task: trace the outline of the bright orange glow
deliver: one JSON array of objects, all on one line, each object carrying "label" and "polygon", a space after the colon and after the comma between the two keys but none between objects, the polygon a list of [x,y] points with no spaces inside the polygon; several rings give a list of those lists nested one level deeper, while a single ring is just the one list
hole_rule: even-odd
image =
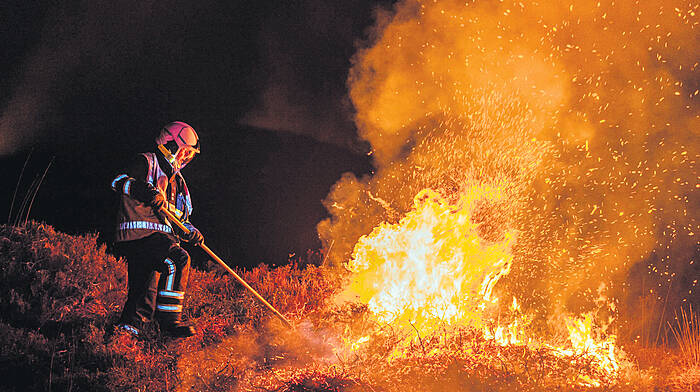
[{"label": "bright orange glow", "polygon": [[[578,378],[575,382],[594,386],[619,374],[621,353],[616,347],[615,329],[636,315],[616,312],[631,292],[628,279],[638,263],[658,259],[659,265],[648,271],[659,287],[666,287],[680,266],[696,253],[698,225],[694,199],[698,145],[693,138],[697,132],[697,60],[691,44],[697,35],[696,6],[672,1],[623,3],[608,0],[588,3],[499,1],[403,1],[396,2],[392,11],[380,14],[370,45],[356,54],[348,81],[360,136],[370,144],[376,172],[361,179],[347,173],[333,188],[325,202],[332,217],[319,224],[319,233],[333,262],[347,264],[353,279],[347,291],[366,305],[378,322],[425,341],[432,331],[445,332],[447,326],[472,326],[497,345],[534,347],[578,366],[582,357],[601,377]],[[665,294],[649,290],[657,298]]]},{"label": "bright orange glow", "polygon": [[436,192],[428,189],[422,191],[414,198],[414,208],[397,224],[382,224],[358,241],[347,268],[355,273],[349,290],[355,293],[383,323],[408,322],[425,332],[430,332],[442,323],[458,323],[481,326],[483,308],[497,301],[492,296],[494,284],[509,271],[513,258],[509,251],[513,238],[513,233],[507,233],[501,242],[489,243],[479,237],[476,224],[471,221],[471,214],[476,203],[483,199],[499,199],[500,193],[498,189],[484,186],[472,188],[460,198],[456,205],[452,205]]},{"label": "bright orange glow", "polygon": [[[416,195],[413,208],[396,224],[384,223],[376,227],[369,235],[361,237],[356,245],[347,268],[355,274],[347,292],[356,296],[365,303],[379,322],[401,328],[408,326],[424,336],[431,334],[441,327],[456,324],[481,328],[485,337],[502,346],[513,345],[545,347],[558,357],[586,356],[604,374],[614,378],[619,370],[614,336],[596,337],[593,315],[565,316],[565,322],[569,332],[567,343],[555,344],[530,335],[527,329],[529,317],[523,313],[515,296],[503,316],[513,320],[506,325],[501,325],[497,319],[499,299],[494,289],[500,279],[509,274],[513,260],[511,247],[516,237],[516,232],[507,231],[501,241],[489,242],[482,238],[472,215],[478,202],[497,201],[504,196],[497,187],[473,186],[462,194],[456,204],[451,204],[440,194],[430,189],[423,190]],[[356,350],[369,341],[368,335],[348,344],[351,350]],[[599,386],[599,381],[588,377],[576,381],[581,384]],[[402,356],[401,350],[391,353],[391,358]]]}]

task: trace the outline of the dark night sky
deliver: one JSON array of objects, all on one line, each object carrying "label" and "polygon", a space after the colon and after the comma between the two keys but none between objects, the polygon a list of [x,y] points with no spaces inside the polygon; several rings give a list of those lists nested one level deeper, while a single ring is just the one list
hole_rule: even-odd
[{"label": "dark night sky", "polygon": [[251,2],[245,1],[69,1],[70,3],[12,1],[3,5],[3,56],[0,62],[2,87],[0,129],[0,222],[7,222],[12,196],[27,155],[32,151],[14,206],[15,215],[32,182],[54,160],[31,208],[31,218],[41,220],[69,233],[106,232],[113,219],[114,196],[109,188],[110,180],[131,154],[151,149],[156,132],[167,122],[178,120],[189,122],[201,134],[203,154],[183,171],[193,195],[195,210],[192,221],[204,232],[208,245],[234,265],[249,266],[262,262],[283,263],[287,254],[318,246],[314,225],[326,214],[321,201],[342,172],[368,173],[372,167],[364,152],[367,147],[357,139],[345,82],[358,41],[364,39],[376,7],[390,5],[388,1],[329,2],[324,0]]}]

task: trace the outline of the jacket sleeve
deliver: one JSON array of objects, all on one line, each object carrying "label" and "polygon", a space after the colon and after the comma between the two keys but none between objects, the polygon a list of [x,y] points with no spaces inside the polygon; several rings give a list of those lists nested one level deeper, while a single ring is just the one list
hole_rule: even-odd
[{"label": "jacket sleeve", "polygon": [[199,230],[188,220],[184,222],[182,222],[185,227],[190,231]]},{"label": "jacket sleeve", "polygon": [[114,191],[125,195],[140,202],[150,204],[154,197],[159,191],[151,184],[147,182],[149,166],[145,157],[141,155],[134,159],[128,170],[116,176],[113,180],[111,186]]}]

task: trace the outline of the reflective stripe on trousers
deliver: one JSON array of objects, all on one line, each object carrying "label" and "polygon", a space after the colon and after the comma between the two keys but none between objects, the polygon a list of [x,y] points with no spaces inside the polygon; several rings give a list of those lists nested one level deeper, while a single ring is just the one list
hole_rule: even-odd
[{"label": "reflective stripe on trousers", "polygon": [[184,299],[184,291],[177,291],[173,290],[176,271],[176,265],[171,259],[167,258],[163,261],[167,266],[168,270],[164,287],[158,292],[157,310],[164,312],[172,312],[177,313],[182,312],[182,303]]},{"label": "reflective stripe on trousers", "polygon": [[158,304],[156,309],[162,312],[169,312],[178,313],[182,312],[182,305],[176,305]]}]

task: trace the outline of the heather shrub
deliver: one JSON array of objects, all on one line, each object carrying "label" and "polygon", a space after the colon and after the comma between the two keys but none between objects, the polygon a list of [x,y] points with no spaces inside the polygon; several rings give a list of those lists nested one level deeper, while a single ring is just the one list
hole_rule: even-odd
[{"label": "heather shrub", "polygon": [[23,227],[0,226],[0,278],[4,283],[0,288],[0,320],[14,326],[22,328],[41,328],[44,333],[58,332],[58,328],[75,328],[92,323],[103,327],[108,317],[119,308],[125,296],[125,285],[126,271],[125,264],[107,253],[104,245],[97,245],[97,235],[72,236],[55,231],[51,226],[35,222],[31,222]]},{"label": "heather shrub", "polygon": [[[253,328],[264,328],[267,321],[273,317],[268,309],[260,303],[230,275],[219,271],[205,272],[195,270],[191,272],[185,316],[197,320],[197,324],[202,333],[198,337],[202,339],[201,344],[219,342],[222,338],[235,332],[241,324],[245,324]],[[296,262],[275,268],[271,268],[263,264],[249,271],[236,271],[240,276],[272,305],[292,321],[302,319],[311,312],[324,306],[333,293],[340,287],[340,277],[320,267],[310,265],[300,268]]]},{"label": "heather shrub", "polygon": [[0,389],[6,391],[47,390],[46,380],[49,378],[39,374],[50,370],[51,347],[47,338],[39,332],[15,328],[8,324],[0,321],[0,343],[2,350],[0,357]]},{"label": "heather shrub", "polygon": [[72,236],[56,231],[50,226],[35,221],[21,227],[0,226],[0,301],[0,346],[4,348],[0,354],[0,390],[104,390],[104,376],[112,361],[103,344],[105,326],[113,320],[125,296],[126,265],[105,252],[105,246],[97,244],[97,235]]},{"label": "heather shrub", "polygon": [[[0,226],[0,348],[0,390],[17,391],[71,390],[108,391],[172,391],[187,385],[207,386],[210,390],[231,390],[248,367],[258,367],[257,361],[266,358],[259,353],[274,344],[267,334],[271,316],[232,276],[221,271],[206,272],[192,269],[184,315],[198,326],[198,332],[194,337],[184,340],[171,340],[160,336],[156,324],[147,325],[143,332],[144,338],[138,340],[124,332],[108,333],[118,317],[126,295],[126,264],[106,252],[105,246],[97,243],[97,235],[70,236],[40,222],[31,222],[22,227]],[[259,267],[239,274],[275,306],[292,319],[320,307],[338,286],[336,277],[311,264],[302,269],[295,263],[277,268]],[[218,351],[230,352],[232,347],[247,354],[247,365],[234,369],[235,358],[219,357],[208,362],[201,359]],[[192,383],[190,368],[206,365],[197,376],[197,383]],[[221,374],[221,365],[230,367],[231,373]],[[197,357],[197,364],[189,362]]]}]

